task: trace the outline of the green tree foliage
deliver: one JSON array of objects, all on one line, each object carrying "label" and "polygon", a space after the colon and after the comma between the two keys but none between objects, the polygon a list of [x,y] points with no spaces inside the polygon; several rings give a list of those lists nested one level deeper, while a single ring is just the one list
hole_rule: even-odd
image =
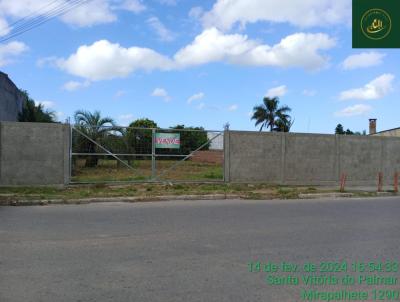
[{"label": "green tree foliage", "polygon": [[[77,110],[74,115],[76,129],[84,134],[83,136],[78,132],[74,137],[74,152],[87,153],[96,153],[100,152],[103,153],[105,152],[84,136],[85,135],[101,145],[105,145],[110,144],[111,138],[121,132],[121,128],[115,126],[115,123],[113,119],[108,117],[101,117],[101,113],[99,111],[95,111],[92,113],[88,111]],[[88,156],[86,160],[86,167],[93,167],[97,165],[98,161],[98,156]]]},{"label": "green tree foliage", "polygon": [[127,129],[126,134],[127,141],[128,145],[128,153],[145,154],[152,154],[152,128],[158,128],[157,123],[147,118],[142,118],[136,120],[131,123]]},{"label": "green tree foliage", "polygon": [[147,118],[141,118],[136,120],[129,125],[129,127],[147,128],[158,128],[157,123],[152,120],[151,120]]},{"label": "green tree foliage", "polygon": [[255,124],[256,127],[261,125],[260,130],[261,132],[263,128],[268,128],[272,131],[276,131],[289,132],[291,127],[293,123],[289,114],[292,109],[285,105],[279,106],[279,97],[268,98],[270,97],[264,97],[263,104],[255,106],[253,109],[253,115],[251,119],[256,121]]},{"label": "green tree foliage", "polygon": [[288,120],[284,121],[282,119],[278,119],[274,128],[273,131],[280,132],[289,132],[294,122],[294,121],[290,120],[292,119],[290,117]]},{"label": "green tree foliage", "polygon": [[362,132],[356,131],[358,132],[354,132],[349,129],[348,129],[345,131],[342,124],[338,124],[335,129],[335,134],[340,135],[366,135],[366,130],[363,130]]},{"label": "green tree foliage", "polygon": [[36,105],[34,100],[30,97],[27,91],[20,91],[24,96],[25,100],[22,111],[18,114],[18,122],[32,122],[51,123],[55,123],[55,113],[52,111],[44,109],[43,105],[41,104]]},{"label": "green tree foliage", "polygon": [[[170,154],[179,155],[185,155],[189,154],[204,144],[206,145],[201,150],[208,150],[210,144],[206,144],[208,140],[207,133],[202,127],[186,127],[183,125],[177,125],[169,128],[172,130],[160,130],[157,123],[152,120],[146,118],[142,118],[131,123],[127,129],[126,135],[129,148],[129,153],[142,154],[152,154],[152,129],[156,129],[156,132],[166,133],[177,132],[180,134],[180,138],[181,144],[179,149],[157,149],[157,154],[161,154],[166,155]],[[177,159],[172,157],[164,157],[164,159]],[[175,130],[185,130],[183,131],[173,131]],[[144,156],[138,156],[141,158]]]},{"label": "green tree foliage", "polygon": [[342,124],[338,124],[335,129],[335,134],[341,135],[346,133],[345,132]]},{"label": "green tree foliage", "polygon": [[185,130],[183,131],[179,131],[180,135],[180,141],[181,143],[179,151],[174,152],[178,154],[187,155],[201,146],[204,145],[201,150],[208,150],[210,145],[208,141],[207,131],[202,127],[186,127],[183,125],[178,125],[169,128],[179,130]]}]

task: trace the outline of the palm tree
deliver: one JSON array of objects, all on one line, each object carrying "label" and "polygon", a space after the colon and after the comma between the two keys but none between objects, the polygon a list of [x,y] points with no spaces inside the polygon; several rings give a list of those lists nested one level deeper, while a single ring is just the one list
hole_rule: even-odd
[{"label": "palm tree", "polygon": [[293,123],[289,114],[287,113],[291,112],[291,108],[285,105],[279,107],[279,97],[268,98],[270,97],[264,97],[263,104],[253,107],[253,116],[250,118],[256,120],[255,126],[261,125],[260,130],[261,132],[264,127],[269,128],[271,132],[274,131],[279,131],[288,132]]},{"label": "palm tree", "polygon": [[276,125],[273,130],[273,131],[280,132],[289,132],[291,128],[294,123],[294,119],[292,122],[292,120],[289,116],[289,119],[277,119],[276,124]]},{"label": "palm tree", "polygon": [[[121,128],[116,126],[114,120],[109,117],[101,117],[101,113],[99,111],[95,111],[92,113],[88,111],[79,110],[74,113],[75,125],[76,129],[81,132],[86,136],[90,138],[94,141],[98,143],[104,142],[105,138],[109,135],[116,132],[116,131],[121,133]],[[95,144],[84,136],[80,135],[79,143],[80,151],[84,150],[85,153],[95,153],[97,148]],[[98,156],[89,156],[86,160],[86,167],[93,167],[97,165],[98,160]]]}]

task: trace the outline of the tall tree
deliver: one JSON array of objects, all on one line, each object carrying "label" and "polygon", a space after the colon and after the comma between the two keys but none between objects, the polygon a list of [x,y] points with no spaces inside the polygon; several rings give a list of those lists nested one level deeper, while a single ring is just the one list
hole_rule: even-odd
[{"label": "tall tree", "polygon": [[158,128],[157,123],[154,121],[147,118],[142,118],[136,120],[131,123],[127,129],[126,135],[128,143],[129,148],[128,153],[146,154],[152,154],[152,130],[149,128]]},{"label": "tall tree", "polygon": [[279,106],[279,97],[268,98],[270,97],[264,97],[263,104],[253,107],[253,115],[251,119],[256,121],[255,126],[261,125],[260,130],[261,132],[263,128],[268,128],[272,131],[279,131],[288,132],[292,124],[291,118],[289,114],[292,109],[285,105]]},{"label": "tall tree", "polygon": [[345,132],[342,124],[338,124],[335,129],[335,134],[337,134],[341,135],[345,134]]},{"label": "tall tree", "polygon": [[20,92],[24,95],[25,101],[22,110],[18,116],[18,122],[33,122],[48,123],[52,123],[56,122],[55,117],[55,112],[51,111],[44,108],[43,104],[36,105],[35,101],[30,97],[27,91],[22,91]]},{"label": "tall tree", "polygon": [[[93,140],[100,144],[105,142],[106,137],[113,133],[117,132],[121,132],[120,127],[117,127],[113,119],[109,117],[101,117],[100,111],[95,111],[92,113],[88,111],[79,110],[74,113],[75,127],[84,134],[89,137]],[[96,153],[97,148],[95,144],[81,135],[77,135],[78,140],[77,145],[80,150],[79,152],[92,153]],[[97,165],[98,161],[98,156],[88,156],[86,160],[86,167],[93,167]]]},{"label": "tall tree", "polygon": [[358,131],[354,132],[349,129],[345,130],[342,124],[338,124],[335,129],[335,134],[342,135],[366,135],[366,130],[364,130],[361,132]]},{"label": "tall tree", "polygon": [[279,119],[276,121],[276,125],[273,130],[277,132],[289,132],[294,122],[294,121],[290,120],[292,119],[290,118],[285,121],[281,119]]},{"label": "tall tree", "polygon": [[157,123],[154,121],[150,119],[146,118],[141,118],[132,122],[129,126],[129,127],[146,128],[158,128]]},{"label": "tall tree", "polygon": [[185,155],[189,154],[198,148],[204,145],[202,150],[208,150],[210,146],[210,143],[207,143],[209,139],[206,130],[202,127],[185,127],[185,125],[177,125],[169,128],[176,130],[185,130],[183,131],[179,131],[180,135],[180,149],[175,151],[175,153],[179,152],[179,154]]}]

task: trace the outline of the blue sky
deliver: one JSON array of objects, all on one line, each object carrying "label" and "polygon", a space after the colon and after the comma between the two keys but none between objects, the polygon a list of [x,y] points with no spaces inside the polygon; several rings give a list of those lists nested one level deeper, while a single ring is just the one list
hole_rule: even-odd
[{"label": "blue sky", "polygon": [[[153,119],[163,128],[183,123],[188,126],[202,126],[208,129],[221,129],[224,123],[229,122],[233,130],[256,130],[249,116],[254,106],[261,103],[264,95],[279,96],[282,104],[290,105],[295,122],[292,131],[299,132],[332,133],[338,122],[354,131],[368,130],[368,118],[378,118],[378,130],[400,127],[395,111],[398,107],[399,83],[397,72],[400,68],[398,49],[351,49],[351,0],[306,0],[225,0],[203,1],[175,0],[92,0],[67,14],[0,45],[0,70],[8,74],[17,86],[28,91],[34,99],[56,112],[62,121],[79,109],[100,110],[104,116],[111,116],[120,124],[126,125],[135,119],[145,117]],[[10,24],[27,15],[42,15],[45,1],[15,0],[0,0],[0,36],[14,31]],[[49,1],[53,6],[67,0]]]}]

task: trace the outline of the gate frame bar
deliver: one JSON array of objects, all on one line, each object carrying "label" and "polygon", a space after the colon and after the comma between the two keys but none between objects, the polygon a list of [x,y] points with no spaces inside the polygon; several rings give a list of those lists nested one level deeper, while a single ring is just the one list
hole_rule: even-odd
[{"label": "gate frame bar", "polygon": [[[69,157],[70,161],[69,168],[69,184],[101,183],[135,183],[135,181],[116,181],[94,182],[72,182],[72,160],[74,155],[95,156],[99,155],[104,156],[111,156],[128,168],[133,171],[137,170],[118,157],[118,155],[131,156],[142,156],[151,157],[152,163],[152,177],[147,181],[142,181],[139,183],[164,182],[171,182],[171,180],[163,180],[159,178],[164,175],[174,168],[182,163],[186,160],[194,155],[194,153],[200,150],[215,139],[223,134],[227,131],[215,130],[206,130],[184,129],[166,129],[148,128],[126,127],[125,128],[152,130],[152,154],[123,154],[113,153],[85,134],[72,124],[69,124],[70,128],[70,136]],[[175,131],[204,131],[207,133],[217,132],[218,134],[213,137],[189,154],[185,155],[180,155],[156,154],[155,142],[156,130]],[[73,131],[74,130],[107,153],[72,153],[73,143]],[[156,172],[156,157],[184,157],[172,165],[172,166],[165,170],[158,176]],[[216,181],[212,181],[212,183],[217,182],[225,182],[225,171],[224,167],[225,163],[225,157],[223,163],[223,179]],[[172,182],[186,182],[183,180],[172,180]],[[188,181],[191,182],[211,182],[209,181]],[[223,151],[225,147],[223,143]]]}]

